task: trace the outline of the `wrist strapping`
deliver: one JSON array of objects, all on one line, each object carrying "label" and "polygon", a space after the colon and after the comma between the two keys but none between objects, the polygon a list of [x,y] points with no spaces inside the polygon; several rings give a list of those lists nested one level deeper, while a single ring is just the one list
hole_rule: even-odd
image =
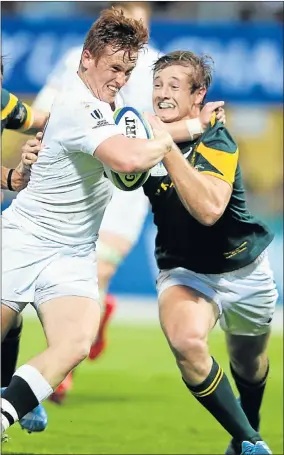
[{"label": "wrist strapping", "polygon": [[11,191],[15,191],[12,186],[12,175],[14,170],[13,168],[9,170],[7,178],[7,188]]},{"label": "wrist strapping", "polygon": [[187,128],[191,137],[191,139],[195,139],[196,136],[200,136],[204,131],[204,130],[198,117],[193,119],[185,120]]}]

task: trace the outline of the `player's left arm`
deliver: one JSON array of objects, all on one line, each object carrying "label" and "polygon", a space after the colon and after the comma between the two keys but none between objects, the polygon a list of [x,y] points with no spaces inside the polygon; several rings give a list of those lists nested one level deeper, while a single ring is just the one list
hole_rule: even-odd
[{"label": "player's left arm", "polygon": [[210,226],[217,222],[224,212],[230,199],[238,161],[238,148],[225,128],[216,126],[213,128],[209,127],[209,133],[204,135],[204,140],[200,142],[192,157],[193,161],[192,165],[185,159],[176,145],[173,147],[171,152],[164,158],[163,162],[168,171],[180,198],[185,207],[191,215],[204,225]]},{"label": "player's left arm", "polygon": [[28,105],[17,98],[14,94],[10,93],[3,88],[1,92],[2,98],[2,103],[5,102],[1,110],[1,120],[7,120],[5,128],[14,130],[18,130],[22,132],[29,131],[29,135],[36,131],[43,130],[44,127],[48,118],[48,113],[37,109],[32,108]]},{"label": "player's left arm", "polygon": [[216,120],[217,120],[224,124],[226,123],[226,117],[224,107],[224,101],[218,101],[216,102],[210,102],[206,103],[200,112],[199,116],[193,119],[181,120],[171,123],[164,123],[164,125],[167,130],[171,135],[173,139],[176,143],[193,140],[199,137],[206,129],[210,123],[212,116],[216,116]]}]

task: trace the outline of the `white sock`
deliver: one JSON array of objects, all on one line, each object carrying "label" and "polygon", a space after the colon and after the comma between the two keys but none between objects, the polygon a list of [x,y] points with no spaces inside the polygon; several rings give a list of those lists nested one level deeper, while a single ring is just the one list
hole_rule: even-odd
[{"label": "white sock", "polygon": [[17,369],[13,376],[18,376],[25,380],[29,385],[37,399],[39,403],[43,401],[47,398],[53,393],[53,389],[50,385],[38,370],[34,367],[28,364],[25,364]]}]

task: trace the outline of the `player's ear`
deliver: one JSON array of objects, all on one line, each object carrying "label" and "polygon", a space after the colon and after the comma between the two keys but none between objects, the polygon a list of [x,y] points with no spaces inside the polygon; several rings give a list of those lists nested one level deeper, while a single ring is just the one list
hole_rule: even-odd
[{"label": "player's ear", "polygon": [[81,65],[82,65],[84,69],[89,69],[92,64],[93,64],[94,60],[94,59],[91,54],[89,50],[85,49],[86,50],[83,50],[81,58]]},{"label": "player's ear", "polygon": [[195,104],[200,105],[203,101],[204,97],[205,98],[207,91],[208,90],[204,87],[202,87],[196,90],[196,95]]}]

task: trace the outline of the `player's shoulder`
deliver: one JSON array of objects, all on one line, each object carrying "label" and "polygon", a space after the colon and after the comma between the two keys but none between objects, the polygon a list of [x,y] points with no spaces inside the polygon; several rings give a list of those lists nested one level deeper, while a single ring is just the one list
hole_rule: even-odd
[{"label": "player's shoulder", "polygon": [[209,125],[204,133],[202,134],[200,143],[201,142],[207,147],[230,153],[234,153],[237,151],[238,147],[234,139],[224,124],[219,121],[213,116]]},{"label": "player's shoulder", "polygon": [[80,46],[69,49],[61,58],[60,58],[52,72],[48,78],[48,83],[53,86],[58,87],[58,81],[63,81],[65,82],[69,80],[71,75],[77,71],[79,65],[82,49]]},{"label": "player's shoulder", "polygon": [[67,51],[64,57],[64,60],[67,68],[72,68],[76,67],[77,70],[80,61],[82,50],[82,46],[75,46],[77,47],[73,47]]},{"label": "player's shoulder", "polygon": [[[106,103],[83,91],[79,91],[75,96],[68,97],[62,96],[54,105],[51,114],[55,124],[57,123],[60,125],[64,124],[67,130],[80,128],[85,129],[114,124],[112,111],[108,103]],[[70,92],[64,92],[67,94]]]}]

